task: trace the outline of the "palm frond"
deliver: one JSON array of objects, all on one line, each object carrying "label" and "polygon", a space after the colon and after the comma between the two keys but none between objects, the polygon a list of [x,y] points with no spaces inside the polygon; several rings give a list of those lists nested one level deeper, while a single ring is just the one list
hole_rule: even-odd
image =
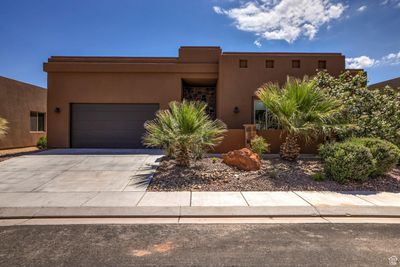
[{"label": "palm frond", "polygon": [[334,99],[328,97],[322,92],[317,89],[314,81],[309,81],[306,77],[302,80],[288,78],[285,85],[281,90],[277,84],[268,83],[259,88],[256,94],[260,100],[264,103],[268,110],[276,117],[283,129],[293,134],[302,135],[307,138],[317,135],[324,132],[325,126],[336,124],[335,115],[339,113],[341,109],[341,103]]}]

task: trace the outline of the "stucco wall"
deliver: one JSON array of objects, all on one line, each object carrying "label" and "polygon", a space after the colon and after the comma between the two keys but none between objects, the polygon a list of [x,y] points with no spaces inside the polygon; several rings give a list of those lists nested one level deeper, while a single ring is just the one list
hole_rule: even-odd
[{"label": "stucco wall", "polygon": [[[244,147],[245,141],[244,129],[230,129],[224,134],[224,139],[221,144],[214,149],[214,152],[221,153],[225,153],[235,149],[239,149]],[[270,145],[270,149],[269,153],[277,154],[279,152],[281,144],[284,142],[286,135],[280,130],[262,130],[257,132],[257,134],[265,138]],[[319,145],[324,139],[320,138],[316,140],[310,140],[307,143],[303,138],[299,141],[301,149],[301,153],[309,154],[313,154],[317,153]]]},{"label": "stucco wall", "polygon": [[46,112],[46,106],[47,90],[39,87],[2,77],[0,77],[0,116],[6,119],[9,123],[8,125],[9,129],[7,134],[4,138],[0,140],[0,149],[24,147],[31,146],[35,146],[39,138],[46,135],[44,132],[30,132],[30,111],[42,112]]},{"label": "stucco wall", "polygon": [[[225,53],[220,57],[219,72],[219,84],[217,92],[217,116],[225,122],[229,128],[241,128],[243,124],[252,123],[253,101],[254,93],[260,86],[267,82],[276,82],[282,85],[286,82],[287,76],[302,78],[306,75],[310,77],[317,74],[318,60],[327,60],[327,71],[334,76],[338,75],[344,70],[345,66],[344,56],[337,54],[289,54],[247,53]],[[301,69],[293,69],[291,64],[296,58],[301,61]],[[248,68],[239,68],[239,59],[243,59],[248,61]],[[267,59],[274,60],[274,68],[265,68],[265,62]],[[239,113],[232,112],[236,106],[240,109]]]},{"label": "stucco wall", "polygon": [[[50,147],[70,147],[70,103],[155,103],[160,104],[160,109],[167,109],[169,101],[181,101],[182,83],[182,78],[189,79],[193,78],[204,79],[216,79],[216,75],[211,73],[170,73],[156,72],[152,73],[144,72],[103,72],[99,73],[89,72],[51,72],[48,76],[48,143]],[[61,112],[55,112],[56,107],[60,108]]]},{"label": "stucco wall", "polygon": [[214,152],[219,153],[225,153],[232,150],[239,149],[243,148],[245,145],[245,140],[244,129],[230,129],[224,134],[224,138],[223,140],[214,150]]},{"label": "stucco wall", "polygon": [[[281,144],[285,141],[286,136],[285,132],[284,134],[281,130],[262,130],[257,132],[257,134],[265,138],[270,145],[270,153],[279,153],[280,148]],[[319,145],[323,142],[323,138],[319,138],[315,140],[310,139],[307,143],[304,138],[300,138],[299,142],[301,150],[300,153],[309,154],[313,154],[317,153]]]},{"label": "stucco wall", "polygon": [[[50,147],[70,147],[70,103],[159,103],[161,109],[165,109],[170,101],[182,99],[182,81],[207,85],[217,82],[217,117],[225,122],[230,130],[226,138],[217,150],[222,151],[241,147],[243,142],[241,129],[245,123],[252,123],[253,101],[255,91],[264,83],[270,81],[284,83],[287,76],[303,77],[305,75],[315,75],[319,60],[326,60],[328,72],[336,76],[345,69],[344,55],[333,53],[314,54],[276,53],[221,53],[220,47],[182,47],[179,51],[179,57],[161,58],[127,58],[104,57],[51,57],[44,66],[44,70],[48,73],[48,141]],[[292,69],[291,62],[294,58],[301,60],[301,69]],[[275,61],[274,69],[267,69],[264,62],[269,58]],[[239,68],[239,59],[248,60],[248,69]],[[235,106],[239,107],[240,113],[232,112]],[[60,108],[61,112],[55,113],[55,107]]]}]

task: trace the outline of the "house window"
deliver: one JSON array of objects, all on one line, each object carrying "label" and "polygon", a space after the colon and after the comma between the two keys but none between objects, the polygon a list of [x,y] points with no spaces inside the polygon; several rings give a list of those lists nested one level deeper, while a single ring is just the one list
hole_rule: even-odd
[{"label": "house window", "polygon": [[319,60],[318,63],[318,69],[327,69],[327,64],[326,60]]},{"label": "house window", "polygon": [[254,122],[256,125],[257,130],[270,129],[280,129],[280,127],[276,119],[271,112],[268,112],[268,110],[261,100],[254,100]]},{"label": "house window", "polygon": [[292,68],[300,68],[300,60],[292,60]]},{"label": "house window", "polygon": [[239,67],[242,68],[247,68],[248,66],[248,61],[246,60],[239,60]]},{"label": "house window", "polygon": [[37,132],[44,132],[45,130],[45,113],[35,112],[30,112],[30,131]]},{"label": "house window", "polygon": [[266,60],[266,68],[274,68],[274,60]]}]

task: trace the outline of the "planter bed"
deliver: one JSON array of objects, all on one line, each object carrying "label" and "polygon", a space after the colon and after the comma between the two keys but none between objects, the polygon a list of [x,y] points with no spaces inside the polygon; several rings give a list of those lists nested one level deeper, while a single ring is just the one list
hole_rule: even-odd
[{"label": "planter bed", "polygon": [[322,170],[322,163],[317,159],[301,159],[296,162],[289,162],[276,158],[266,159],[262,160],[262,168],[258,171],[246,172],[225,165],[220,158],[217,159],[208,157],[192,163],[191,168],[186,168],[175,166],[175,161],[164,157],[161,162],[148,188],[148,191],[287,191],[291,190],[312,191],[377,191],[400,192],[400,168],[398,167],[393,170],[387,175],[370,179],[364,182],[353,182],[345,184],[340,184],[331,180],[317,181],[313,180],[312,174]]}]

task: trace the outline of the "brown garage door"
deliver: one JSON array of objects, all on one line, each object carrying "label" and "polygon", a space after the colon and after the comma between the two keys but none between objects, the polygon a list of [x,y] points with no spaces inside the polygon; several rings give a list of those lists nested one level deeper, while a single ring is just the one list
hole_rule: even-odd
[{"label": "brown garage door", "polygon": [[156,112],[159,108],[159,104],[71,104],[71,146],[75,148],[142,148],[142,137],[145,131],[143,125],[145,121],[153,119]]}]

